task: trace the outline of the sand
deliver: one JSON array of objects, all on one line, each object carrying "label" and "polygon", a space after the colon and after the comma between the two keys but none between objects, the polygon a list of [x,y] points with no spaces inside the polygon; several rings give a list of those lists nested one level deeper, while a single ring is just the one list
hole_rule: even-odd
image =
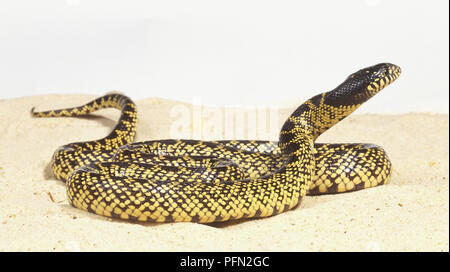
[{"label": "sand", "polygon": [[[29,113],[32,106],[37,106],[37,110],[80,105],[96,97],[86,95],[48,95],[5,100],[0,101],[0,251],[449,251],[449,115],[416,113],[397,115],[353,115],[343,121],[320,137],[319,142],[362,142],[375,143],[384,147],[393,162],[394,170],[390,184],[352,193],[305,197],[300,206],[288,212],[268,218],[207,225],[192,223],[133,223],[105,218],[73,208],[68,203],[64,183],[53,178],[49,165],[52,154],[58,146],[75,141],[89,140],[103,137],[112,129],[120,113],[116,110],[101,110],[92,118],[70,118],[32,119]],[[177,102],[157,99],[146,99],[137,102],[139,113],[138,134],[137,141],[170,138],[178,135],[218,139],[234,136],[275,138],[284,119],[294,108],[275,110],[279,122],[275,132],[255,133],[229,133],[234,128],[246,127],[246,122],[235,127],[233,123],[226,123],[218,128],[208,128],[208,117],[214,116],[214,107],[199,114],[189,105]],[[180,112],[188,113],[188,126],[184,127],[179,116]],[[203,128],[190,120],[203,120]],[[253,109],[243,109],[244,114]]]}]

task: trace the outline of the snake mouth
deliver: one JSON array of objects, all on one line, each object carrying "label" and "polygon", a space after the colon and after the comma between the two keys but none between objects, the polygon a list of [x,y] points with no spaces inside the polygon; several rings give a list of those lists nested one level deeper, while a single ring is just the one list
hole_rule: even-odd
[{"label": "snake mouth", "polygon": [[391,66],[388,67],[389,73],[389,74],[395,78],[396,80],[399,77],[402,71],[400,67],[396,65],[392,64],[387,64]]},{"label": "snake mouth", "polygon": [[368,68],[367,70],[360,71],[367,74],[368,79],[369,83],[368,82],[367,90],[371,96],[375,94],[396,80],[400,76],[401,72],[401,68],[396,65],[388,63],[383,63]]},{"label": "snake mouth", "polygon": [[399,66],[389,63],[383,63],[378,65],[379,67],[378,71],[376,73],[377,78],[378,78],[385,81],[385,84],[389,84],[396,80],[400,75],[401,73],[401,69]]}]

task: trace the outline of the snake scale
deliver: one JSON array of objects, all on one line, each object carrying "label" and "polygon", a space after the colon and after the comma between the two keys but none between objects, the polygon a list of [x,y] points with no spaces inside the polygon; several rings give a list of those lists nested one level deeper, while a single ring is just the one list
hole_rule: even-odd
[{"label": "snake scale", "polygon": [[108,217],[151,222],[174,222],[185,221],[205,223],[243,218],[265,217],[279,214],[297,206],[303,196],[354,191],[388,183],[391,175],[391,163],[383,148],[372,144],[322,144],[314,143],[317,137],[354,111],[363,103],[399,77],[401,70],[397,65],[382,63],[358,71],[349,76],[344,82],[331,91],[316,95],[299,106],[288,118],[282,127],[278,142],[245,140],[215,141],[179,140],[161,140],[133,143],[136,132],[137,115],[136,106],[130,98],[119,94],[108,94],[80,107],[37,112],[32,109],[32,117],[65,117],[86,115],[96,110],[112,107],[122,111],[117,124],[109,135],[100,140],[71,143],[58,148],[51,159],[51,167],[56,178],[67,183],[67,194],[70,204],[80,209]]}]

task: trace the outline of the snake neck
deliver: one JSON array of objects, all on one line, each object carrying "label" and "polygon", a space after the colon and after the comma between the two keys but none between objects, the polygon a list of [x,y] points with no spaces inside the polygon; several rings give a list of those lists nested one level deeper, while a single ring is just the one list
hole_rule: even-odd
[{"label": "snake neck", "polygon": [[314,150],[314,142],[321,134],[352,113],[361,105],[398,77],[400,70],[397,66],[390,64],[379,64],[359,71],[351,75],[340,85],[331,91],[320,94],[308,100],[300,106],[288,117],[281,130],[278,145],[281,151],[288,156],[283,169],[284,174],[286,181],[297,186],[300,197],[305,195],[312,181],[312,177],[315,170],[315,161],[313,156]]},{"label": "snake neck", "polygon": [[299,144],[300,139],[305,138],[312,144],[323,133],[356,110],[360,106],[387,86],[399,77],[401,70],[398,66],[388,63],[381,63],[358,71],[349,76],[344,82],[331,91],[317,95],[308,100],[295,110],[284,124],[281,131],[279,145],[280,149],[285,153],[292,154],[301,148]]}]

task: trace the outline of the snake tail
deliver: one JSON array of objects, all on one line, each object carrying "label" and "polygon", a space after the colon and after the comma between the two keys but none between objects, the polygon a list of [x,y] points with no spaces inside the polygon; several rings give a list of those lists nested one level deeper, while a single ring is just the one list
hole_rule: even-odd
[{"label": "snake tail", "polygon": [[108,161],[119,147],[133,142],[136,134],[137,116],[137,111],[135,103],[129,97],[119,94],[108,94],[92,101],[82,106],[70,108],[37,112],[32,107],[31,114],[34,117],[61,117],[84,116],[98,110],[109,108],[113,108],[121,110],[121,115],[116,125],[110,133],[105,137],[98,140],[72,143],[59,147],[54,153],[51,162],[53,172],[56,178],[63,181],[67,181],[69,174],[79,166]]}]

